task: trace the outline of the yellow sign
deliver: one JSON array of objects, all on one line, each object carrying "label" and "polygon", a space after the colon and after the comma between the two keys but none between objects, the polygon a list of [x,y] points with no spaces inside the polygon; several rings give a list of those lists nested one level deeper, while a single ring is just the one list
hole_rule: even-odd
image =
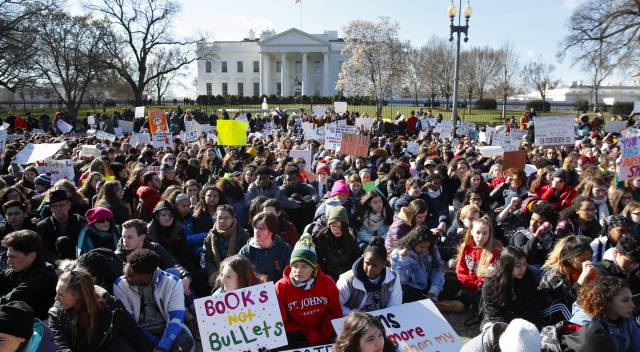
[{"label": "yellow sign", "polygon": [[239,120],[217,120],[218,140],[218,145],[239,146],[243,146],[247,144],[247,136],[248,122]]}]

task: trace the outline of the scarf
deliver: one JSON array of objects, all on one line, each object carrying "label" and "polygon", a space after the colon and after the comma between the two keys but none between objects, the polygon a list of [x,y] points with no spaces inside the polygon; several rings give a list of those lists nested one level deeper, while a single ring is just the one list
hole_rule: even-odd
[{"label": "scarf", "polygon": [[442,194],[442,187],[440,186],[437,191],[433,191],[430,189],[427,190],[427,192],[430,198],[436,199],[437,198]]},{"label": "scarf", "polygon": [[[214,260],[219,267],[221,261],[225,258],[233,255],[237,252],[236,247],[236,223],[235,219],[233,225],[226,231],[222,231],[218,229],[214,229],[215,235],[211,237],[211,247]],[[221,236],[227,237],[228,245],[227,252],[223,259],[221,258],[220,253],[217,247],[217,239]]]},{"label": "scarf", "polygon": [[374,232],[381,228],[384,224],[385,217],[384,217],[383,213],[376,214],[371,212],[372,213],[368,213],[364,220],[364,226],[368,231],[373,233]]},{"label": "scarf", "polygon": [[291,273],[290,273],[289,277],[292,283],[295,287],[301,288],[305,291],[306,291],[310,290],[313,286],[315,282],[315,278],[317,275],[317,267],[313,272],[311,277],[307,280],[302,282],[300,282],[295,279]]},{"label": "scarf", "polygon": [[607,198],[600,200],[594,198],[593,200],[595,204],[598,208],[597,209],[598,220],[601,225],[604,226],[604,222],[605,220],[610,214],[608,206]]}]

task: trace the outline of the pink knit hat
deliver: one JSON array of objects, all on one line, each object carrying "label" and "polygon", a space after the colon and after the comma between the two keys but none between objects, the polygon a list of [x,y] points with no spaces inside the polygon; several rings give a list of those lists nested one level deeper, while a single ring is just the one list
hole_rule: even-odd
[{"label": "pink knit hat", "polygon": [[332,187],[331,194],[330,194],[332,197],[338,194],[344,194],[348,195],[349,193],[349,188],[347,184],[344,180],[339,180],[334,183]]},{"label": "pink knit hat", "polygon": [[100,207],[90,208],[86,213],[85,216],[89,225],[93,225],[96,221],[107,219],[113,221],[113,215],[112,211],[106,208]]},{"label": "pink knit hat", "polygon": [[319,174],[323,172],[327,174],[328,175],[330,175],[330,170],[326,162],[319,162],[316,168],[316,174]]}]

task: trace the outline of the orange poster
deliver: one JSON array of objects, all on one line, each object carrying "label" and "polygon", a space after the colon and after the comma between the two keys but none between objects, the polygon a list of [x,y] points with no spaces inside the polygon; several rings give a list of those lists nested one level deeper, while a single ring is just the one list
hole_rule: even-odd
[{"label": "orange poster", "polygon": [[169,130],[167,119],[164,111],[160,110],[149,110],[148,113],[149,128],[151,133],[162,132],[168,132]]}]

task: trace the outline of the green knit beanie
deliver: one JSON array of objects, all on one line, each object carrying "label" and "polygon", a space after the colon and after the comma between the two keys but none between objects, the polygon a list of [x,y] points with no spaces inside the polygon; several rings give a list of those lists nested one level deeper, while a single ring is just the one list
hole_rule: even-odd
[{"label": "green knit beanie", "polygon": [[314,268],[316,268],[317,264],[317,257],[314,244],[312,238],[309,234],[303,234],[296,243],[290,257],[290,264],[301,261],[308,264]]}]

